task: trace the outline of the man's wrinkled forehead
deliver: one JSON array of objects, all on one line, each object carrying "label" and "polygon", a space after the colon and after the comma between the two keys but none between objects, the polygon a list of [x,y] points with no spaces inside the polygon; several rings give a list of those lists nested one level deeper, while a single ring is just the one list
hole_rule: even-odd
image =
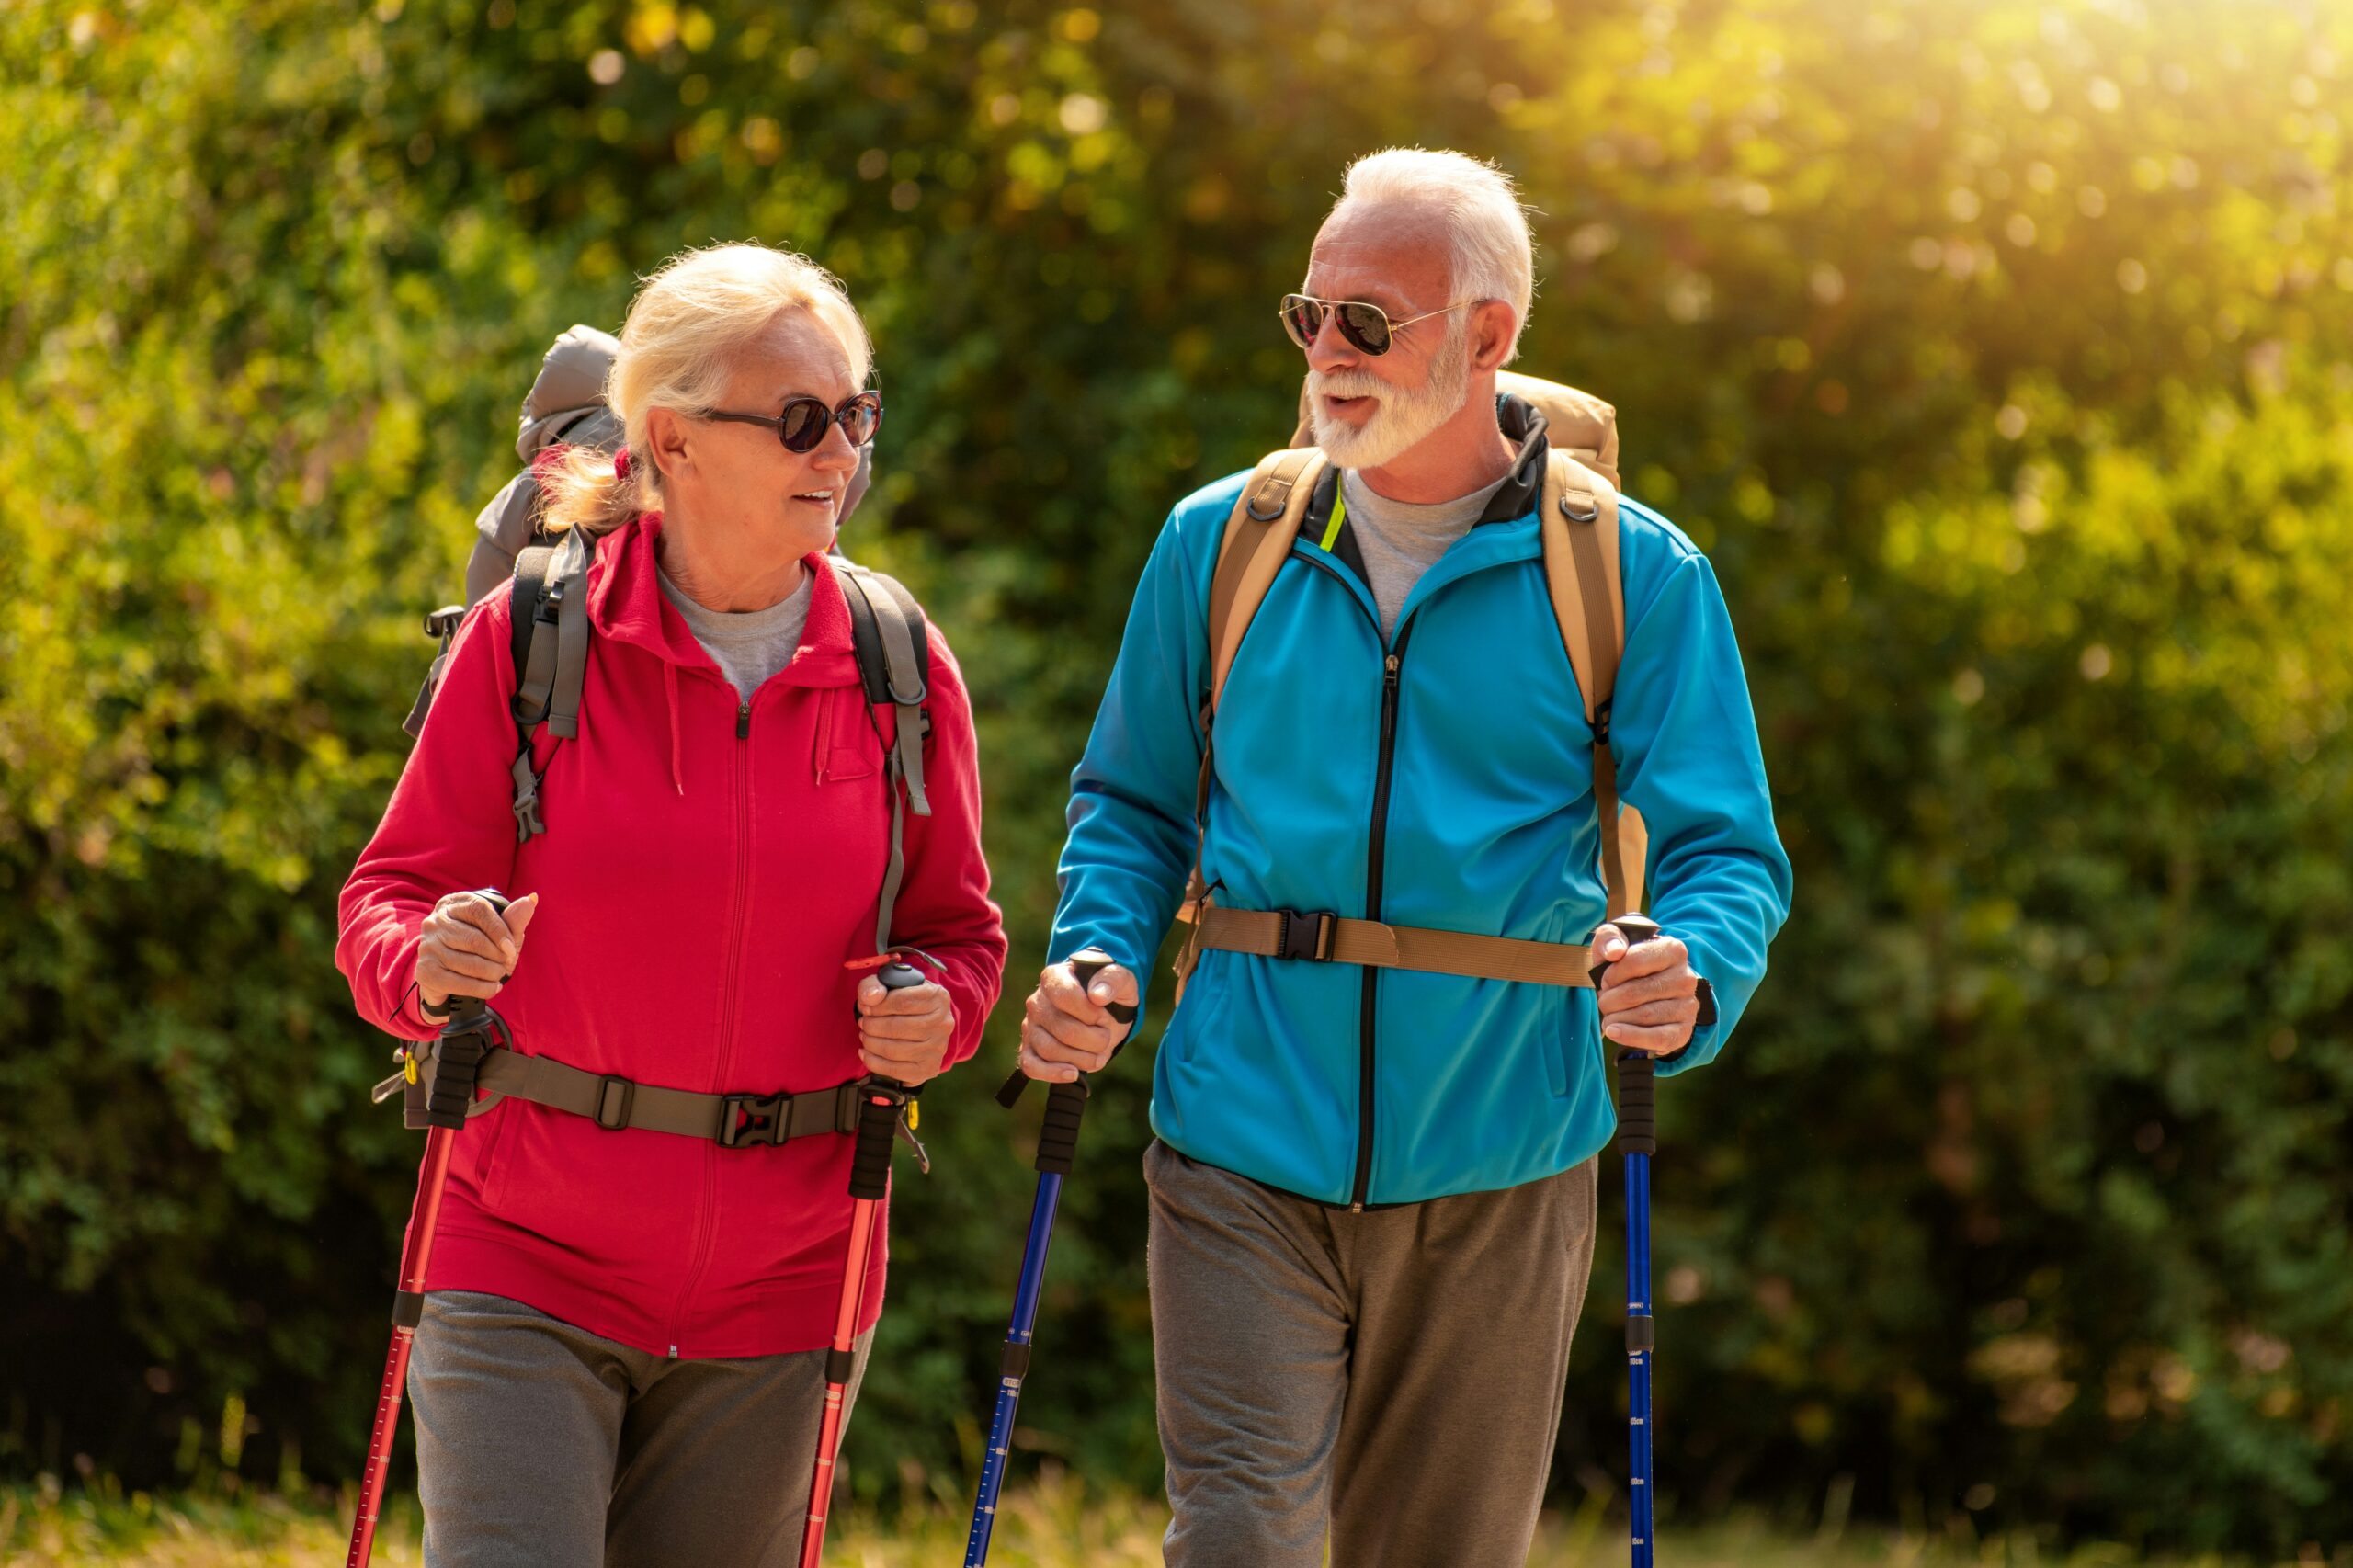
[{"label": "man's wrinkled forehead", "polygon": [[1312,249],[1303,291],[1324,299],[1364,301],[1396,314],[1443,306],[1451,280],[1451,265],[1443,222],[1430,210],[1403,203],[1345,203],[1327,219]]}]

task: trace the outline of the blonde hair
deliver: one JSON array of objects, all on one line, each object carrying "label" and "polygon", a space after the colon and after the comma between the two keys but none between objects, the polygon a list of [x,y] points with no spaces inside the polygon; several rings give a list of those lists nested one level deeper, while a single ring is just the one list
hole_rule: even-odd
[{"label": "blonde hair", "polygon": [[849,359],[853,383],[863,387],[871,369],[872,345],[839,278],[802,256],[748,242],[681,252],[643,280],[629,310],[605,391],[607,403],[624,425],[631,460],[626,479],[616,475],[614,460],[591,449],[573,447],[541,471],[542,526],[552,533],[576,528],[593,539],[660,505],[660,473],[647,456],[648,415],[656,407],[691,414],[711,407],[722,396],[743,352],[759,340],[780,314],[804,308],[833,331]]},{"label": "blonde hair", "polygon": [[1529,314],[1533,290],[1532,240],[1527,214],[1509,176],[1495,164],[1450,151],[1392,148],[1357,159],[1346,171],[1343,193],[1334,210],[1356,202],[1367,205],[1397,202],[1433,210],[1445,226],[1450,243],[1453,300],[1498,300],[1512,305],[1517,316],[1514,337],[1504,362],[1516,358],[1519,331]]}]

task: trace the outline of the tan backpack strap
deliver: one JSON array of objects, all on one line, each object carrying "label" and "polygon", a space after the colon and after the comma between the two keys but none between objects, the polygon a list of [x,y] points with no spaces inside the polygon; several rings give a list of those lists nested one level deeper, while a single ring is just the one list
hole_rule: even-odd
[{"label": "tan backpack strap", "polygon": [[1288,960],[1336,962],[1576,988],[1592,988],[1591,956],[1586,946],[1399,926],[1340,916],[1329,912],[1259,911],[1209,905],[1193,911],[1194,931],[1188,947]]},{"label": "tan backpack strap", "polygon": [[[1197,852],[1179,918],[1191,921],[1209,895],[1200,867],[1213,771],[1213,718],[1222,688],[1244,635],[1291,549],[1326,460],[1314,448],[1295,448],[1271,454],[1260,461],[1229,515],[1214,571],[1207,618],[1211,672],[1208,699],[1199,717],[1203,744],[1196,794]],[[1176,963],[1179,999],[1199,952],[1198,942],[1188,941]]]},{"label": "tan backpack strap", "polygon": [[1222,540],[1212,584],[1208,616],[1211,676],[1208,710],[1213,713],[1243,635],[1288,556],[1325,461],[1320,449],[1289,449],[1263,459],[1237,501]]},{"label": "tan backpack strap", "polygon": [[1641,909],[1648,835],[1637,812],[1620,809],[1608,718],[1625,638],[1616,491],[1597,474],[1565,453],[1552,452],[1539,514],[1548,588],[1594,735],[1594,785],[1601,844],[1601,864],[1611,917]]}]

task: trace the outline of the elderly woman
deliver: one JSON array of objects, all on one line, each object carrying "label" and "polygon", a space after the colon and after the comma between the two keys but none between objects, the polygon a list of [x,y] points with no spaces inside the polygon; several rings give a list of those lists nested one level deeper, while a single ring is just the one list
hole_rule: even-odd
[{"label": "elderly woman", "polygon": [[[755,1563],[788,1560],[798,1539],[824,1396],[825,1349],[847,1256],[851,1138],[801,1116],[753,1147],[636,1123],[650,1085],[701,1096],[810,1096],[874,1074],[915,1085],[972,1052],[998,989],[1006,948],[981,852],[973,725],[960,673],[934,631],[925,757],[929,814],[907,814],[892,943],[925,955],[928,983],[886,992],[869,969],[892,841],[893,709],[868,705],[842,577],[825,553],[880,411],[865,328],[835,280],[802,257],[736,244],[679,256],[646,282],[631,307],[608,390],[628,443],[615,458],[579,449],[544,470],[551,526],[594,540],[585,597],[590,637],[575,738],[534,741],[545,830],[517,843],[510,595],[490,594],[467,619],[418,744],[342,896],[338,959],[364,1017],[410,1040],[433,1036],[453,996],[494,997],[520,1052],[632,1085],[589,1117],[509,1096],[473,1119],[456,1142],[410,1378],[430,1564]],[[884,1249],[873,1249],[857,1367],[881,1304]],[[511,895],[504,915],[477,888]]]}]

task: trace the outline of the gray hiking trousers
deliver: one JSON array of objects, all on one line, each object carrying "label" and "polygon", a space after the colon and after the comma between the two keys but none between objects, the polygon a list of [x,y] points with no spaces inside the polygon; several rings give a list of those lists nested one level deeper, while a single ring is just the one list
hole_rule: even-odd
[{"label": "gray hiking trousers", "polygon": [[1332,1568],[1523,1568],[1532,1543],[1561,1415],[1569,1348],[1591,1269],[1596,1212],[1596,1162],[1518,1187],[1353,1213],[1277,1191],[1154,1142],[1144,1160],[1151,1192],[1147,1252],[1162,1442],[1173,1518],[1165,1547],[1169,1568],[1323,1568],[1327,1533]]},{"label": "gray hiking trousers", "polygon": [[[475,1292],[429,1292],[411,1359],[408,1390],[417,1442],[426,1568],[638,1568],[692,1562],[699,1568],[768,1568],[797,1563],[824,1393],[824,1349],[757,1358],[676,1360],[626,1347],[503,1297]],[[860,1338],[848,1396],[854,1403],[871,1335]]]}]

